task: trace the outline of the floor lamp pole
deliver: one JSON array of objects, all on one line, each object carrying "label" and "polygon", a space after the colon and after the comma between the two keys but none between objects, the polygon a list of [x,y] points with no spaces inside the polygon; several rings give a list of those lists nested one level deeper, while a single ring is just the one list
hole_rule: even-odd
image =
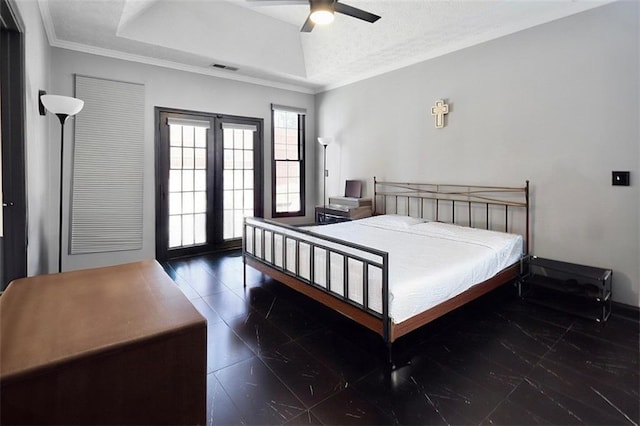
[{"label": "floor lamp pole", "polygon": [[326,150],[327,146],[325,143],[323,146],[324,150],[324,154],[323,173],[323,223],[326,223],[326,179],[327,175],[326,162]]},{"label": "floor lamp pole", "polygon": [[64,163],[64,126],[68,117],[78,114],[84,108],[84,101],[80,99],[67,96],[53,95],[49,95],[41,89],[38,94],[39,98],[39,114],[45,116],[47,110],[58,117],[61,126],[60,135],[60,154],[59,197],[58,250],[58,273],[62,272],[62,241],[63,235],[62,231],[63,219],[63,185]]},{"label": "floor lamp pole", "polygon": [[62,272],[62,240],[63,208],[63,162],[64,158],[63,154],[64,140],[64,128],[65,122],[68,116],[67,114],[56,114],[60,121],[61,125],[60,153],[60,158],[59,197],[59,230],[58,253],[58,272]]}]

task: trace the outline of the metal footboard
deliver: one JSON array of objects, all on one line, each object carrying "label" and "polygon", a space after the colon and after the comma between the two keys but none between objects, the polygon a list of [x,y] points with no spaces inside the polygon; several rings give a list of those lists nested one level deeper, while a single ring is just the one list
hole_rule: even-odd
[{"label": "metal footboard", "polygon": [[[391,338],[391,327],[389,312],[388,253],[382,251],[267,220],[247,217],[243,224],[243,245],[242,249],[246,283],[246,266],[249,261],[256,262],[330,296],[335,300],[349,305],[374,319],[385,342],[390,346]],[[375,298],[377,290],[380,291],[380,299]],[[331,302],[321,301],[331,307]]]}]

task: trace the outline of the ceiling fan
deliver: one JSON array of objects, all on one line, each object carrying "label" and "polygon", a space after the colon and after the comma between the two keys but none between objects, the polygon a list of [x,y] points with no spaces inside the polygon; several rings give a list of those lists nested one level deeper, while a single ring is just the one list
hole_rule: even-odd
[{"label": "ceiling fan", "polygon": [[268,2],[274,4],[304,4],[308,3],[310,7],[310,12],[300,31],[303,32],[311,32],[316,24],[323,25],[331,23],[334,19],[334,13],[336,12],[372,23],[376,22],[381,17],[366,11],[342,3],[338,0],[253,0],[256,1]]}]

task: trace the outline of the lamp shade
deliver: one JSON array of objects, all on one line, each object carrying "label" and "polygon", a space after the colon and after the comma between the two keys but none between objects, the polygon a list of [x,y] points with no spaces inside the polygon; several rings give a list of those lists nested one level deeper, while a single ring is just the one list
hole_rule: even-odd
[{"label": "lamp shade", "polygon": [[326,146],[330,144],[333,140],[332,138],[328,137],[318,137],[317,139],[320,144],[324,146]]},{"label": "lamp shade", "polygon": [[54,95],[42,95],[40,98],[42,103],[48,111],[54,114],[61,114],[69,116],[75,115],[81,111],[84,105],[84,101],[76,98],[66,96]]}]

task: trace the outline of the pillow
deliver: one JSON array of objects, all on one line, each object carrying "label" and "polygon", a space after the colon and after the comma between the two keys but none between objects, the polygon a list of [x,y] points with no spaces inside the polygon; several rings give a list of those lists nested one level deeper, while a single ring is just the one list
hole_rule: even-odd
[{"label": "pillow", "polygon": [[378,226],[387,226],[394,227],[407,228],[414,225],[426,222],[424,219],[394,214],[388,214],[386,215],[381,215],[369,217],[370,218],[360,219],[359,223]]}]

